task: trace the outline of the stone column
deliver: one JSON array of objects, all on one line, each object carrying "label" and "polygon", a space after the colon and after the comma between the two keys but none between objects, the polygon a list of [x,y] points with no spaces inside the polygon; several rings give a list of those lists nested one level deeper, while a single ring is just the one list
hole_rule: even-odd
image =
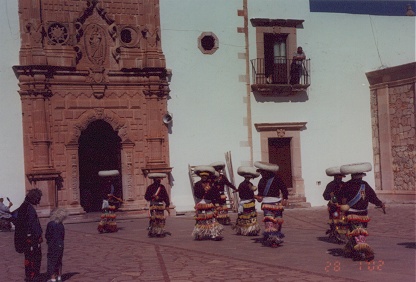
[{"label": "stone column", "polygon": [[44,104],[48,103],[47,99],[44,95],[40,94],[32,98],[32,114],[33,138],[32,142],[34,151],[33,154],[34,161],[33,168],[34,170],[47,169],[51,169],[50,152],[49,152],[51,141],[49,140],[48,123],[46,117],[48,113],[47,106]]},{"label": "stone column", "polygon": [[135,165],[134,143],[122,143],[121,153],[122,173],[122,184],[123,198],[124,202],[123,205],[123,209],[128,210],[136,210],[144,207],[146,203],[143,199],[138,199],[137,191],[141,191],[138,189],[138,185],[135,180],[135,170],[134,163]]},{"label": "stone column", "polygon": [[65,179],[66,185],[64,182],[64,193],[68,203],[67,208],[71,214],[75,214],[84,213],[84,211],[80,204],[80,198],[79,175],[79,167],[78,148],[78,144],[72,144],[72,143],[66,146],[66,154],[67,158],[66,163],[66,175]]},{"label": "stone column", "polygon": [[300,131],[293,131],[289,133],[292,133],[291,144],[292,167],[293,187],[293,194],[303,197],[305,196],[305,191],[304,180],[302,176],[301,155],[301,154]]},{"label": "stone column", "polygon": [[391,133],[390,116],[389,107],[389,89],[387,84],[380,88],[376,89],[377,96],[379,136],[380,156],[381,187],[381,190],[393,190],[394,186],[394,180],[392,164],[393,162],[392,154],[391,150],[392,146]]}]

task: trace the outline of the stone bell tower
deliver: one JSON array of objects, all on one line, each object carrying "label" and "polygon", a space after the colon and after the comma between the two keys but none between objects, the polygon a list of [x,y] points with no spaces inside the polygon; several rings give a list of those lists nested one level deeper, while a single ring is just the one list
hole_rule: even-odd
[{"label": "stone bell tower", "polygon": [[[51,208],[64,205],[72,214],[98,210],[104,194],[102,178],[98,177],[98,171],[118,169],[121,175],[113,180],[116,195],[124,200],[123,209],[132,210],[143,208],[145,204],[144,193],[149,181],[145,176],[151,172],[170,173],[168,127],[162,120],[167,111],[167,99],[169,91],[164,55],[161,48],[159,4],[157,0],[19,0],[19,11],[21,42],[19,65],[12,67],[19,81],[19,92],[22,104],[25,168],[28,189],[36,187],[43,191],[43,196],[39,209],[40,215],[48,215]],[[170,193],[170,183],[164,183]]]}]

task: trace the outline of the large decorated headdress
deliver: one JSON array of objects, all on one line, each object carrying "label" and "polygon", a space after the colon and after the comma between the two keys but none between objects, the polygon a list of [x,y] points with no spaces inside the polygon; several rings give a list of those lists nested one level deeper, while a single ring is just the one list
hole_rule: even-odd
[{"label": "large decorated headdress", "polygon": [[260,170],[271,172],[277,172],[279,170],[279,166],[276,164],[269,163],[267,162],[258,161],[254,163],[254,165],[257,169],[257,171],[262,171]]},{"label": "large decorated headdress", "polygon": [[260,176],[260,174],[255,167],[245,166],[240,166],[239,168],[238,166],[237,172],[239,175],[245,178],[256,178]]}]

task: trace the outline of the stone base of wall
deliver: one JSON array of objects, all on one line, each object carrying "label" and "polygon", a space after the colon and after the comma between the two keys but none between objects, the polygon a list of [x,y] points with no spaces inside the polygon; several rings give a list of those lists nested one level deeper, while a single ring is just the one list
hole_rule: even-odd
[{"label": "stone base of wall", "polygon": [[383,191],[377,190],[376,192],[378,197],[384,202],[387,203],[416,203],[416,191]]},{"label": "stone base of wall", "polygon": [[284,208],[286,209],[295,208],[307,208],[311,207],[311,205],[310,203],[306,201],[306,197],[302,195],[289,195],[288,204],[288,206]]},{"label": "stone base of wall", "polygon": [[[64,208],[68,211],[69,215],[78,215],[87,214],[81,206],[59,206],[63,208]],[[51,211],[55,208],[53,207],[46,206],[44,207],[38,207],[36,208],[37,214],[39,218],[49,218]]]}]

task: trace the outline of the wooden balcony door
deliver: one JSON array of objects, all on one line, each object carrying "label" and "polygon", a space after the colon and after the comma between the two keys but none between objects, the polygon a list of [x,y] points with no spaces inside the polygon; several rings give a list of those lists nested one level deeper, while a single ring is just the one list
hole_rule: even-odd
[{"label": "wooden balcony door", "polygon": [[287,84],[288,82],[287,52],[286,43],[288,34],[276,34],[264,33],[264,43],[265,65],[265,71],[266,77],[271,77],[274,84]]}]

